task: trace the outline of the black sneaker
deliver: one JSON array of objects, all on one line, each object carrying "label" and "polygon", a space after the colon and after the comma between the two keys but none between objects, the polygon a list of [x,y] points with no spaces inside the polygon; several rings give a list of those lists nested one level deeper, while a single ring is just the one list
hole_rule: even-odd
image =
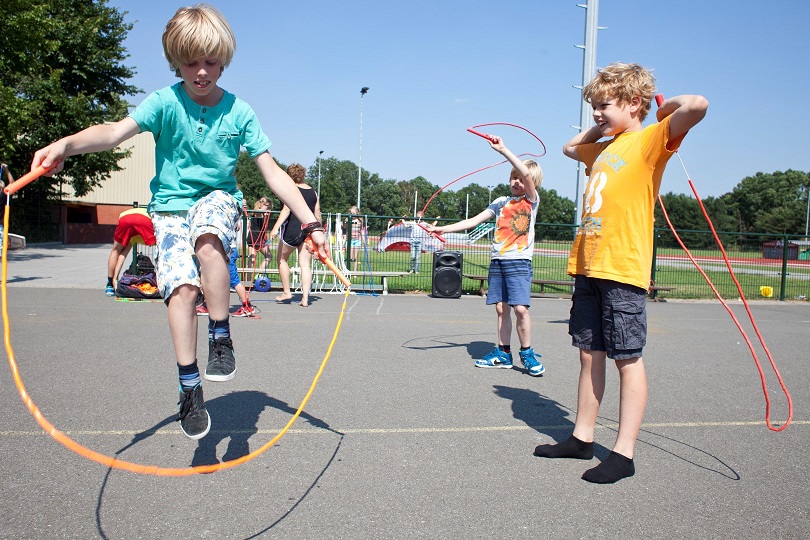
[{"label": "black sneaker", "polygon": [[185,435],[194,440],[202,438],[209,432],[211,423],[204,401],[202,388],[199,384],[193,389],[185,390],[181,389],[178,403],[179,407],[178,420]]},{"label": "black sneaker", "polygon": [[208,363],[204,375],[205,379],[212,381],[221,382],[228,381],[234,378],[236,371],[236,363],[232,341],[230,338],[222,337],[209,342],[209,354]]}]

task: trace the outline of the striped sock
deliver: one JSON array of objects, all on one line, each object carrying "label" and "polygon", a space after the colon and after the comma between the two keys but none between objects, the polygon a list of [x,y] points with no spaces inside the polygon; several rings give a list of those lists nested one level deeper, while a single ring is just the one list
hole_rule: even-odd
[{"label": "striped sock", "polygon": [[209,318],[208,333],[209,341],[213,341],[219,338],[230,338],[230,328],[229,319],[225,319],[224,321],[215,321]]},{"label": "striped sock", "polygon": [[178,365],[179,379],[180,385],[183,390],[190,390],[201,384],[201,380],[196,359],[195,362],[187,366]]}]

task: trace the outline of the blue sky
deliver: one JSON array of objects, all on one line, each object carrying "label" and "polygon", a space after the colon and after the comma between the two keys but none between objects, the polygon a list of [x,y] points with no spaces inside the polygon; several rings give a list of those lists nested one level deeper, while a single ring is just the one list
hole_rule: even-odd
[{"label": "blue sky", "polygon": [[[421,175],[440,187],[473,170],[499,161],[485,141],[467,133],[466,127],[489,122],[508,122],[526,127],[542,139],[549,151],[539,161],[545,172],[544,187],[574,199],[577,175],[575,162],[563,156],[560,149],[577,131],[570,126],[579,124],[581,94],[572,86],[581,84],[584,36],[585,12],[574,0],[513,0],[307,1],[233,0],[213,3],[227,16],[237,38],[236,56],[219,83],[253,106],[273,144],[271,151],[281,162],[312,166],[318,155],[356,162],[360,160],[360,88],[371,88],[362,100],[362,167],[387,179],[408,180]],[[597,67],[616,61],[636,62],[653,69],[659,90],[667,96],[699,92],[711,102],[707,117],[688,135],[680,153],[701,197],[718,196],[731,190],[745,177],[756,173],[790,169],[810,171],[810,135],[804,119],[810,84],[808,73],[810,3],[805,0],[775,0],[765,3],[745,3],[733,0],[679,0],[672,2],[601,0],[599,8]],[[126,63],[138,71],[131,83],[149,92],[176,82],[162,55],[161,36],[165,24],[181,4],[159,0],[110,0],[110,5],[128,13],[124,19],[135,24],[125,43],[131,56]],[[541,151],[538,143],[518,129],[491,127],[515,153]],[[674,158],[665,174],[662,192],[691,193],[683,169]],[[487,186],[504,182],[509,174],[504,165],[459,181],[450,190],[472,182]],[[136,106],[146,94],[129,99]]]}]

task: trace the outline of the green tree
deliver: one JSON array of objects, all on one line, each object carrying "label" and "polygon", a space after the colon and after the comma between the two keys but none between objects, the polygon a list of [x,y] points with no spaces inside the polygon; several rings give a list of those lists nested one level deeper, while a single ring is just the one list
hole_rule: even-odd
[{"label": "green tree", "polygon": [[730,207],[740,226],[740,232],[751,232],[781,234],[804,234],[807,203],[807,191],[810,186],[810,173],[792,170],[765,173],[759,172],[752,176],[744,178],[731,192],[723,196],[724,202]]},{"label": "green tree", "polygon": [[546,223],[569,224],[573,224],[576,209],[573,201],[557,194],[556,190],[548,190],[541,187],[538,191],[539,198],[538,221]]},{"label": "green tree", "polygon": [[[683,194],[676,194],[671,192],[661,196],[666,214],[662,209],[660,203],[655,205],[655,227],[668,230],[667,216],[678,234],[687,246],[697,248],[707,247],[711,239],[705,233],[693,231],[706,231],[708,227],[704,219],[697,202],[693,197]],[[670,235],[663,235],[664,241],[660,243],[661,246],[674,247],[678,245],[674,237]]]},{"label": "green tree", "polygon": [[[0,156],[17,177],[26,172],[36,150],[62,137],[99,123],[121,120],[129,107],[124,97],[141,91],[126,82],[135,72],[123,64],[128,56],[122,43],[133,26],[123,21],[124,13],[108,6],[106,0],[4,0],[0,5],[0,20],[3,26],[0,36]],[[33,241],[56,239],[56,226],[44,232],[42,224],[54,222],[45,215],[50,207],[45,202],[60,198],[62,181],[70,183],[77,195],[84,195],[109,177],[111,171],[120,170],[117,163],[127,152],[114,150],[70,158],[63,172],[55,178],[44,177],[28,187],[15,204],[15,230]]]},{"label": "green tree", "polygon": [[[320,202],[322,213],[346,213],[350,207],[356,203],[357,193],[358,167],[352,162],[331,157],[321,160],[321,179]],[[315,185],[317,189],[317,164],[309,169],[308,178],[315,178]],[[369,176],[368,171],[363,170],[363,186],[365,186]],[[360,211],[367,212],[362,207]]]},{"label": "green tree", "polygon": [[[5,0],[0,7],[0,20],[4,23],[0,36],[0,94],[4,98],[0,102],[0,150],[6,162],[12,164],[17,174],[25,172],[35,150],[59,138],[95,124],[119,120],[126,115],[128,104],[122,96],[137,94],[141,90],[125,82],[134,75],[134,69],[122,65],[128,56],[122,42],[133,25],[124,22],[122,12],[108,6],[106,0],[48,0],[37,2],[18,0]],[[109,177],[110,171],[118,170],[117,161],[126,155],[123,151],[109,151],[72,158],[66,163],[64,175],[78,195],[83,195]],[[42,178],[37,184],[55,186],[58,180]],[[44,191],[53,197],[55,190]]]},{"label": "green tree", "polygon": [[367,211],[376,215],[391,216],[400,216],[406,211],[402,200],[400,196],[400,189],[394,180],[384,180],[367,189],[363,197]]},{"label": "green tree", "polygon": [[[273,202],[273,211],[280,211],[282,207],[280,200],[273,194],[255,162],[246,151],[244,151],[239,154],[236,167],[234,174],[239,188],[242,191],[244,199],[247,203],[248,209],[252,209],[256,201],[263,196],[270,198]],[[284,170],[288,167],[274,158],[277,164]]]},{"label": "green tree", "polygon": [[[488,206],[490,198],[490,192],[488,188],[475,183],[472,183],[458,190],[459,198],[458,205],[464,207],[459,210],[459,218],[472,217],[480,213]],[[467,203],[468,199],[469,194],[469,204]]]}]

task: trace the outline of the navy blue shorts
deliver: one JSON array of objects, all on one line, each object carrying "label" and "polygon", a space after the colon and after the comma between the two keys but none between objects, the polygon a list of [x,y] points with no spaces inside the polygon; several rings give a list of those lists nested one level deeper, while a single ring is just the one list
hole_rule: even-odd
[{"label": "navy blue shorts", "polygon": [[532,272],[531,261],[526,259],[491,259],[488,277],[488,288],[486,304],[489,305],[504,302],[511,306],[521,305],[530,306],[530,299]]},{"label": "navy blue shorts", "polygon": [[572,344],[581,349],[597,351],[606,351],[608,357],[615,360],[624,360],[641,357],[643,348],[646,343],[647,324],[646,317],[646,290],[630,285],[613,281],[577,275],[575,279],[574,291],[569,323],[569,333],[572,337]]}]

